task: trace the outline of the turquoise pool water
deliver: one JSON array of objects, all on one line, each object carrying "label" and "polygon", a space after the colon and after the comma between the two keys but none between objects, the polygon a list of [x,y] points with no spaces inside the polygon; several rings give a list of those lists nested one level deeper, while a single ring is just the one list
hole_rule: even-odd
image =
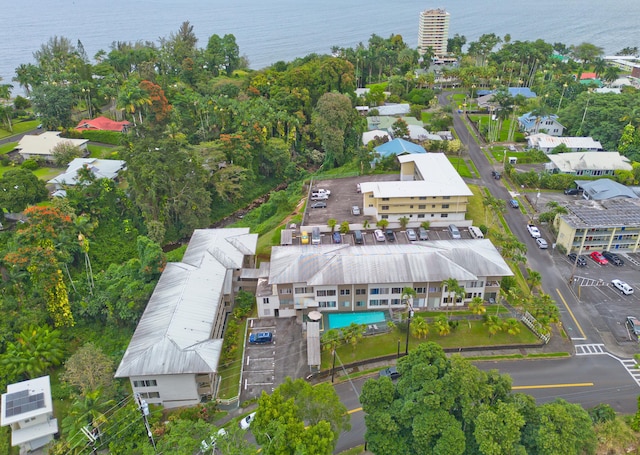
[{"label": "turquoise pool water", "polygon": [[328,324],[330,329],[335,329],[348,326],[352,323],[361,324],[373,324],[386,322],[384,312],[378,311],[372,312],[339,313],[328,314]]}]

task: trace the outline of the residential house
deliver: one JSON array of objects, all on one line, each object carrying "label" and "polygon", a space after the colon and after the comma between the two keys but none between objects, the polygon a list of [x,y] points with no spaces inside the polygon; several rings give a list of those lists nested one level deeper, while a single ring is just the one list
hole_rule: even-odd
[{"label": "residential house", "polygon": [[381,139],[386,138],[389,142],[392,138],[388,131],[381,130],[377,130],[367,131],[362,134],[362,142],[365,147],[368,143],[377,138]]},{"label": "residential house", "polygon": [[[479,109],[487,109],[490,107],[494,107],[497,105],[493,100],[496,90],[486,91],[479,90],[476,92],[478,96],[476,100],[476,105],[477,103]],[[510,96],[513,97],[520,95],[527,99],[534,98],[538,95],[527,87],[508,87],[507,90]]]},{"label": "residential house", "polygon": [[423,154],[427,151],[421,146],[403,139],[397,138],[375,147],[374,150],[380,158],[383,158],[394,155],[398,156],[406,154]]},{"label": "residential house", "polygon": [[583,176],[597,176],[614,175],[616,170],[622,170],[631,171],[632,167],[629,159],[621,155],[617,152],[570,152],[572,153],[549,154],[548,157],[552,163],[548,163],[547,168],[553,172]]},{"label": "residential house", "polygon": [[123,133],[127,131],[131,123],[127,121],[115,121],[103,116],[101,116],[94,119],[84,119],[80,121],[76,127],[76,129],[80,131],[87,130],[95,130],[119,132]]},{"label": "residential house", "polygon": [[590,137],[555,137],[545,133],[539,133],[535,134],[532,134],[527,138],[528,148],[537,149],[543,151],[548,154],[561,144],[564,144],[571,152],[586,151],[602,151],[602,144]]},{"label": "residential house", "polygon": [[519,124],[521,131],[530,134],[545,133],[551,136],[562,136],[565,127],[558,121],[558,116],[554,114],[547,116],[537,116],[532,114],[532,112],[528,112],[518,118]]},{"label": "residential house", "polygon": [[394,116],[398,117],[406,115],[410,113],[410,104],[404,103],[397,104],[387,104],[380,106],[374,107],[377,109],[380,116]]},{"label": "residential house", "polygon": [[120,171],[126,168],[126,162],[122,160],[112,160],[93,158],[76,158],[69,163],[65,172],[48,181],[47,183],[53,185],[56,190],[63,190],[64,186],[71,185],[76,185],[78,181],[78,172],[83,168],[89,170],[96,179],[106,178],[112,180],[116,180]]},{"label": "residential house", "polygon": [[565,206],[569,213],[557,215],[554,222],[558,233],[556,243],[564,248],[568,253],[572,252],[580,254],[587,253],[591,251],[607,251],[633,253],[639,252],[640,238],[640,198],[619,197],[610,199],[598,200],[579,200],[574,203]]},{"label": "residential house", "polygon": [[1,397],[1,403],[0,426],[9,426],[11,430],[11,445],[20,447],[22,453],[33,451],[44,446],[52,440],[58,429],[57,419],[54,418],[50,380],[50,376],[45,376],[7,385],[7,391]]},{"label": "residential house", "polygon": [[118,378],[129,378],[134,393],[138,393],[149,403],[160,404],[167,408],[194,405],[213,395],[221,352],[227,314],[232,311],[233,296],[240,289],[255,291],[258,273],[254,268],[257,234],[249,234],[249,228],[195,230],[181,262],[167,264],[149,301],[115,375]]},{"label": "residential house", "polygon": [[417,225],[424,221],[428,221],[434,226],[445,226],[452,223],[467,225],[472,222],[465,219],[468,200],[472,192],[443,153],[412,153],[397,156],[401,166],[399,180],[395,181],[363,182],[360,186],[363,199],[363,215],[374,216],[377,220],[384,219],[395,222],[404,217]]},{"label": "residential house", "polygon": [[399,119],[403,120],[409,125],[414,125],[422,127],[424,123],[414,117],[408,116],[371,116],[367,117],[368,129],[373,130],[377,129],[386,131],[389,133],[393,133],[393,126],[395,122]]},{"label": "residential house", "polygon": [[[302,316],[313,310],[325,313],[337,313],[371,311],[403,311],[407,303],[401,299],[404,287],[413,288],[417,294],[413,301],[413,307],[435,309],[468,304],[475,296],[487,301],[497,298],[502,277],[514,275],[490,240],[467,240],[440,240],[407,244],[361,245],[298,245],[273,247],[267,273],[260,278],[256,297],[259,317],[268,317],[276,315],[281,317]],[[450,295],[443,281],[454,277],[464,289],[464,296],[460,298]]]},{"label": "residential house", "polygon": [[579,180],[574,181],[579,189],[581,189],[584,199],[591,200],[602,200],[616,198],[626,198],[637,199],[638,195],[630,188],[626,186],[607,178],[603,178],[596,180],[589,180],[585,181]]},{"label": "residential house", "polygon": [[88,154],[87,144],[89,141],[85,139],[80,139],[60,138],[60,132],[48,131],[38,135],[25,135],[19,142],[17,146],[18,152],[23,159],[41,159],[48,162],[54,162],[54,157],[53,152],[56,146],[62,143],[68,143],[78,147],[85,155]]}]

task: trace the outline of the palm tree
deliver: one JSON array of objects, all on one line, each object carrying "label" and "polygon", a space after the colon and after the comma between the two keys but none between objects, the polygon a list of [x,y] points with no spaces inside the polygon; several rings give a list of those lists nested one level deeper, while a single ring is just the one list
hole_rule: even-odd
[{"label": "palm tree", "polygon": [[428,335],[429,331],[429,326],[424,317],[418,315],[413,318],[411,324],[410,329],[412,335],[418,338],[424,338]]},{"label": "palm tree", "polygon": [[514,318],[510,318],[503,322],[503,330],[504,330],[510,335],[514,336],[520,333],[521,329],[521,325],[519,321]]},{"label": "palm tree", "polygon": [[332,233],[333,233],[337,224],[337,220],[332,218],[329,218],[327,222],[328,227],[330,228]]},{"label": "palm tree", "polygon": [[359,340],[361,340],[366,330],[366,326],[361,324],[351,323],[349,326],[341,329],[342,338],[347,342],[351,344],[354,350]]},{"label": "palm tree", "polygon": [[487,326],[487,327],[491,337],[492,336],[502,330],[502,325],[500,320],[497,316],[491,315],[486,315],[484,325]]},{"label": "palm tree", "polygon": [[343,221],[340,225],[339,231],[341,232],[339,233],[345,234],[349,232],[349,222],[347,221]]},{"label": "palm tree", "polygon": [[406,229],[407,226],[409,222],[409,218],[405,216],[402,217],[398,219],[401,227],[401,229]]},{"label": "palm tree", "polygon": [[376,226],[380,228],[380,229],[384,229],[388,226],[389,222],[387,219],[380,219],[376,224]]},{"label": "palm tree", "polygon": [[369,228],[370,224],[368,220],[366,218],[363,223],[363,229],[365,229],[365,230]]},{"label": "palm tree", "polygon": [[342,340],[341,335],[339,331],[335,329],[330,329],[325,331],[321,338],[322,346],[322,350],[327,350],[332,352],[340,345]]},{"label": "palm tree", "polygon": [[542,279],[542,275],[538,271],[528,268],[526,270],[528,275],[526,280],[530,287],[530,294],[534,293],[533,292],[533,289],[539,286],[540,286]]},{"label": "palm tree", "polygon": [[434,326],[440,336],[445,336],[449,334],[451,330],[451,326],[450,326],[448,317],[445,315],[440,315],[434,319]]},{"label": "palm tree", "polygon": [[[6,124],[10,132],[13,132],[11,117],[13,113],[13,109],[8,105],[4,106],[3,103],[0,103],[0,108],[2,108],[2,112],[6,120]],[[11,90],[13,86],[9,84],[0,84],[0,100],[9,100],[11,96]]]},{"label": "palm tree", "polygon": [[482,298],[480,297],[474,297],[469,304],[469,308],[472,313],[476,315],[482,315],[486,313],[486,307]]},{"label": "palm tree", "polygon": [[442,282],[443,288],[446,288],[449,296],[447,307],[448,311],[452,302],[455,306],[455,301],[459,298],[464,298],[464,289],[458,282],[456,278],[450,278]]},{"label": "palm tree", "polygon": [[422,222],[420,226],[426,230],[428,230],[430,227],[430,223],[429,221],[426,221]]}]

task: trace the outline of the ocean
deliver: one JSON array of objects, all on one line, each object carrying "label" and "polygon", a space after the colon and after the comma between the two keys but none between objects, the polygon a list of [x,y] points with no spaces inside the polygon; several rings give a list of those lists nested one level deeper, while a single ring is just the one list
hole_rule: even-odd
[{"label": "ocean", "polygon": [[33,62],[32,53],[54,35],[67,37],[74,43],[81,41],[90,58],[100,49],[108,50],[112,41],[155,41],[177,31],[183,21],[190,21],[199,40],[198,47],[205,47],[210,35],[234,34],[242,55],[248,56],[251,68],[260,69],[282,59],[286,61],[312,53],[329,53],[332,46],[351,47],[368,40],[373,33],[385,37],[399,33],[411,47],[417,47],[418,17],[421,9],[444,8],[451,13],[450,37],[457,33],[466,36],[469,43],[485,33],[510,34],[512,41],[542,39],[550,43],[561,42],[568,45],[589,42],[602,47],[608,55],[628,46],[640,46],[637,30],[637,19],[640,15],[640,0],[539,0],[535,2],[516,0],[442,0],[438,2],[411,0],[351,0],[346,2],[337,0],[232,0],[111,0],[107,2],[84,2],[77,0],[32,0],[23,6],[5,7],[0,15],[0,76],[4,83],[10,83],[19,64]]}]

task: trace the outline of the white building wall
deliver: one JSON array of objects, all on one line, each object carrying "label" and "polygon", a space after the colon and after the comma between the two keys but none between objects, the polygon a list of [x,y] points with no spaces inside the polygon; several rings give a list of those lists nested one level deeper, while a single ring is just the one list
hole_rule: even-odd
[{"label": "white building wall", "polygon": [[[185,406],[191,406],[199,403],[200,399],[195,378],[195,374],[176,374],[174,375],[164,375],[137,377],[131,377],[130,380],[132,387],[134,393],[140,393],[145,401],[150,404],[160,404],[167,408],[171,408]],[[138,381],[155,381],[155,385],[143,386],[134,385]],[[160,395],[158,397],[153,397],[154,392]]]}]

